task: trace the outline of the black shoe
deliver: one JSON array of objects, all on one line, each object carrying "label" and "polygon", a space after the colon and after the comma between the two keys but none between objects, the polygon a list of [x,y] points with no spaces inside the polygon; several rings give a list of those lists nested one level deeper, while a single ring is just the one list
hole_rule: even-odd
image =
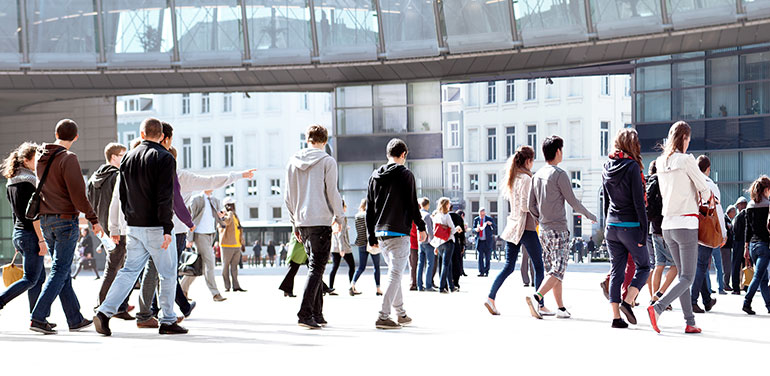
[{"label": "black shoe", "polygon": [[614,328],[628,328],[629,325],[621,318],[619,319],[613,319],[611,327]]},{"label": "black shoe", "polygon": [[728,285],[727,285],[724,287],[724,291],[728,292],[732,292],[734,290]]},{"label": "black shoe", "polygon": [[376,296],[382,296],[383,294],[384,293],[378,292],[376,292]]},{"label": "black shoe", "polygon": [[129,321],[137,319],[126,311],[115,314],[113,317],[124,320]]},{"label": "black shoe", "polygon": [[694,313],[705,313],[705,311],[696,304],[692,304],[692,308]]},{"label": "black shoe", "polygon": [[440,293],[443,294],[449,294],[449,290],[446,288],[442,289],[440,289]]},{"label": "black shoe", "polygon": [[183,314],[184,317],[187,318],[191,315],[192,311],[195,309],[196,305],[197,305],[195,301],[194,301],[190,303],[190,308],[188,312],[184,313]]},{"label": "black shoe", "polygon": [[741,295],[741,291],[739,290],[734,290],[730,293],[733,295]]},{"label": "black shoe", "polygon": [[314,317],[315,322],[319,325],[323,327],[327,326],[328,324],[328,323],[324,318],[323,316],[316,316],[318,317]]},{"label": "black shoe", "polygon": [[97,332],[105,336],[111,336],[111,331],[109,327],[109,320],[111,319],[101,312],[97,312],[96,316],[95,316],[93,321]]},{"label": "black shoe", "polygon": [[73,327],[70,327],[69,330],[71,332],[78,332],[86,328],[90,327],[93,323],[93,321],[84,318],[81,322],[77,324]]},{"label": "black shoe", "polygon": [[170,324],[161,324],[159,330],[159,334],[163,335],[170,334],[168,335],[181,334],[187,334],[188,332],[187,328],[182,327],[175,322],[176,323]]},{"label": "black shoe", "polygon": [[295,297],[297,296],[292,293],[284,292],[284,297]]},{"label": "black shoe", "polygon": [[453,292],[459,292],[459,290],[460,292],[459,287],[456,287],[451,290]]},{"label": "black shoe", "polygon": [[529,287],[529,285],[530,284],[526,283],[522,286],[527,287]]},{"label": "black shoe", "polygon": [[417,286],[410,286],[410,291],[415,291],[419,290],[417,288]]},{"label": "black shoe", "polygon": [[236,288],[238,289],[233,289],[234,292],[247,292],[247,290],[240,288]]},{"label": "black shoe", "polygon": [[361,292],[359,292],[356,290],[355,290],[351,287],[349,290],[349,295],[352,296],[361,295]]},{"label": "black shoe", "polygon": [[57,334],[57,331],[52,328],[50,324],[46,323],[40,323],[35,321],[31,321],[30,328],[30,330],[47,335]]},{"label": "black shoe", "polygon": [[483,273],[479,273],[478,276],[479,277],[484,277],[484,274]]},{"label": "black shoe", "polygon": [[713,298],[712,298],[710,302],[705,304],[704,307],[706,312],[709,312],[717,302],[717,299]]},{"label": "black shoe", "polygon": [[308,318],[310,319],[299,319],[298,321],[298,325],[305,328],[312,329],[319,329],[323,328],[312,318]]},{"label": "black shoe", "polygon": [[57,324],[53,323],[49,323],[47,324],[51,326],[50,327],[55,329],[57,326]]},{"label": "black shoe", "polygon": [[[624,301],[620,305],[620,311],[625,315],[628,320],[628,322],[636,326],[637,322],[637,321],[635,316],[633,312],[633,307],[629,304]],[[614,321],[613,324],[614,326]]]},{"label": "black shoe", "polygon": [[224,290],[226,291],[224,292],[230,292],[230,289],[228,288]]},{"label": "black shoe", "polygon": [[744,303],[742,310],[749,315],[755,315],[756,313],[756,312],[752,310],[751,305],[748,305]]}]

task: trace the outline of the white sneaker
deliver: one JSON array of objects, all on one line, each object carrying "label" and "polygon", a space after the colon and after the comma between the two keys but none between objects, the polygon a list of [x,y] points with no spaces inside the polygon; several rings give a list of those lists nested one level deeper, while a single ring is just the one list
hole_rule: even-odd
[{"label": "white sneaker", "polygon": [[541,316],[553,316],[556,314],[543,306],[538,308],[538,312],[539,312]]},{"label": "white sneaker", "polygon": [[560,309],[556,311],[556,317],[566,319],[571,318],[571,314],[566,310],[560,310]]}]

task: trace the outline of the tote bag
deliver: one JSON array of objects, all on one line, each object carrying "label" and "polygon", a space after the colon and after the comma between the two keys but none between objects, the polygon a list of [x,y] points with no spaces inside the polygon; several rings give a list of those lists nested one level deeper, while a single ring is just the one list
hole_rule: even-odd
[{"label": "tote bag", "polygon": [[698,219],[699,219],[698,238],[699,242],[709,247],[714,248],[720,247],[724,241],[721,230],[721,224],[717,214],[715,197],[712,195],[706,205],[701,204],[699,208]]},{"label": "tote bag", "polygon": [[11,262],[11,263],[2,266],[2,271],[3,281],[6,287],[8,287],[23,277],[23,268],[18,266],[14,264],[16,257],[20,252],[16,252]]}]

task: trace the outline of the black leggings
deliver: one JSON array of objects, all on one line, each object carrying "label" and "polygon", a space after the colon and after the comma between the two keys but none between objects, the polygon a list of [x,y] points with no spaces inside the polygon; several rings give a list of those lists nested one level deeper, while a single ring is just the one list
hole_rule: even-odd
[{"label": "black leggings", "polygon": [[341,258],[345,260],[347,264],[349,269],[348,271],[349,281],[352,282],[355,271],[355,262],[352,253],[346,253],[343,257],[338,253],[332,253],[333,266],[330,273],[330,279],[329,288],[333,289],[336,274],[339,268],[341,263]]}]

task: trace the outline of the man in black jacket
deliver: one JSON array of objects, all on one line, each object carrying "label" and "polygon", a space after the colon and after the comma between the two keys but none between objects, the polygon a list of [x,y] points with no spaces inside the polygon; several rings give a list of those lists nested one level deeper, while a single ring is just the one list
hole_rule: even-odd
[{"label": "man in black jacket", "polygon": [[[117,143],[109,143],[104,150],[106,162],[89,178],[87,185],[87,198],[96,212],[99,222],[105,230],[109,227],[109,209],[116,180],[119,173],[120,163],[127,149],[124,145]],[[125,236],[121,236],[119,241],[114,249],[108,252],[104,273],[104,277],[98,298],[98,305],[103,302],[114,280],[118,270],[123,267],[126,254],[126,241]],[[128,312],[128,296],[118,309],[118,313],[114,317],[129,320],[135,319]]]},{"label": "man in black jacket", "polygon": [[172,241],[173,221],[173,183],[176,172],[176,160],[160,143],[163,138],[161,121],[149,117],[142,122],[140,133],[143,141],[124,158],[120,166],[120,183],[119,187],[121,207],[125,215],[128,227],[127,236],[127,255],[124,267],[120,270],[103,303],[98,309],[95,319],[96,331],[107,336],[112,335],[108,323],[110,317],[116,314],[118,307],[132,288],[139,274],[151,256],[161,278],[159,299],[162,312],[159,334],[184,334],[188,331],[177,324],[173,305],[176,288],[177,261],[176,246]]},{"label": "man in black jacket", "polygon": [[742,290],[741,279],[741,270],[745,263],[744,255],[745,243],[747,239],[745,239],[746,217],[745,209],[746,209],[748,202],[746,198],[741,196],[736,202],[735,206],[738,212],[732,222],[734,238],[733,237],[732,260],[732,294],[736,295],[740,295]]},{"label": "man in black jacket", "polygon": [[463,231],[454,234],[454,250],[452,254],[452,273],[454,285],[456,289],[460,289],[459,280],[464,271],[463,264],[463,256],[465,248],[466,239],[465,230],[464,213],[461,209],[456,211],[449,213],[455,227],[459,226]]},{"label": "man in black jacket", "polygon": [[[406,143],[399,139],[395,138],[390,140],[387,146],[387,154],[388,162],[373,173],[369,181],[367,197],[366,222],[368,242],[374,248],[380,248],[386,262],[389,266],[389,283],[383,297],[382,307],[375,325],[377,329],[398,329],[412,321],[407,315],[403,307],[403,300],[401,288],[401,279],[407,263],[410,252],[410,240],[409,235],[413,221],[419,232],[419,241],[424,242],[427,237],[426,228],[418,207],[415,180],[411,171],[404,166],[408,151]],[[391,307],[397,311],[398,323],[390,319]]]}]

